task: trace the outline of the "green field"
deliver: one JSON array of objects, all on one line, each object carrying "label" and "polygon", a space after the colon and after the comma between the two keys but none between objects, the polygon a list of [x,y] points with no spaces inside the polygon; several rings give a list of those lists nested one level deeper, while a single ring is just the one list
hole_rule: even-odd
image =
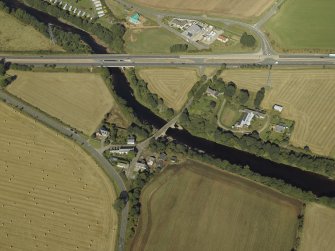
[{"label": "green field", "polygon": [[19,52],[26,51],[64,51],[61,47],[52,44],[50,40],[32,27],[24,24],[19,21],[13,16],[2,11],[0,11],[0,51],[15,51]]},{"label": "green field", "polygon": [[279,50],[291,50],[300,52],[311,51],[327,51],[335,50],[335,27],[334,22],[335,4],[334,0],[290,0],[285,2],[277,14],[270,20],[266,26],[266,30],[270,33],[270,39],[275,41],[275,48]]},{"label": "green field", "polygon": [[131,250],[156,250],[163,251],[171,250],[175,251],[184,250],[201,251],[205,250],[264,251],[276,251],[289,250],[293,247],[297,228],[297,216],[300,212],[300,203],[265,187],[236,176],[200,163],[189,161],[183,164],[171,166],[145,188],[141,198],[142,204],[142,212],[135,238],[132,243]]},{"label": "green field", "polygon": [[162,28],[148,28],[144,29],[132,29],[127,31],[125,35],[125,39],[126,43],[125,44],[126,51],[129,53],[170,53],[170,47],[174,44],[184,44],[185,42],[184,40],[178,37],[172,33]]}]

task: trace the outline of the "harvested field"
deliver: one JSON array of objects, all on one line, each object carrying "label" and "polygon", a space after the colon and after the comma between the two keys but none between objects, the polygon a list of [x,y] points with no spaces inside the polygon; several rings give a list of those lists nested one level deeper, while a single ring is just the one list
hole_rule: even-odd
[{"label": "harvested field", "polygon": [[168,69],[170,68],[162,69],[153,68],[149,69],[143,69],[139,70],[139,76],[143,79],[148,83],[148,87],[151,92],[156,94],[163,99],[165,103],[168,107],[172,108],[177,111],[181,109],[187,100],[187,96],[189,92],[198,79],[197,70],[195,69]]},{"label": "harvested field", "polygon": [[[335,90],[335,70],[310,69],[306,70],[296,69],[290,70],[272,70],[271,75],[271,89],[266,90],[266,96],[262,104],[265,109],[272,109],[273,104],[279,104],[284,106],[282,117],[295,121],[295,127],[290,141],[294,146],[301,147],[308,145],[313,152],[324,155],[333,155],[335,150],[335,136],[332,131],[335,125],[335,108],[334,104]],[[263,86],[267,86],[268,74],[268,70],[227,70],[221,75],[225,81],[234,81],[239,87],[248,89],[251,91],[257,91]]]},{"label": "harvested field", "polygon": [[300,203],[265,187],[241,178],[199,163],[189,161],[183,164],[171,167],[166,170],[149,185],[145,189],[141,199],[143,208],[139,227],[132,245],[132,250],[158,250],[162,251],[169,250],[194,250],[235,250],[263,251],[274,250],[291,250],[294,242],[297,225],[297,216],[300,211]]},{"label": "harvested field", "polygon": [[[52,44],[50,40],[44,36],[32,27],[24,24],[19,21],[14,17],[0,10],[0,18],[1,22],[0,31],[0,51],[47,51],[65,51],[60,47]],[[20,31],[18,32],[12,32],[14,31]]]},{"label": "harvested field", "polygon": [[[118,110],[115,102],[108,89],[99,74],[85,73],[57,73],[35,72],[15,72],[11,71],[10,74],[15,74],[19,77],[6,89],[11,93],[21,98],[32,105],[74,127],[90,136],[96,129],[106,114],[113,108],[114,112]],[[116,124],[125,122],[120,120],[115,122]]]},{"label": "harvested field", "polygon": [[335,225],[335,210],[318,204],[313,203],[307,205],[304,220],[304,224],[301,242],[299,249],[301,251],[330,251],[334,250],[335,242],[335,235],[334,231]]},{"label": "harvested field", "polygon": [[274,0],[257,0],[253,1],[243,0],[210,0],[206,1],[200,0],[172,0],[168,1],[160,0],[132,0],[133,2],[138,3],[145,6],[172,11],[185,12],[194,12],[219,15],[222,16],[227,16],[241,18],[245,18],[258,17],[267,9],[273,4]]},{"label": "harvested field", "polygon": [[1,189],[0,196],[0,234],[1,250],[60,250],[64,251],[77,250],[107,251],[114,250],[117,235],[118,219],[112,205],[117,196],[110,181],[99,166],[78,146],[73,142],[11,108],[0,102],[0,185]]}]

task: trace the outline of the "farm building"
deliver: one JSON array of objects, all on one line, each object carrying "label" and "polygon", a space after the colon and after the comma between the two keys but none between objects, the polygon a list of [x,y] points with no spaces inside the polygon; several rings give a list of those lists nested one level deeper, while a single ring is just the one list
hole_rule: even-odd
[{"label": "farm building", "polygon": [[283,108],[283,106],[277,104],[276,103],[273,107],[274,110],[280,112],[282,112]]},{"label": "farm building", "polygon": [[103,127],[100,128],[96,134],[95,133],[96,138],[103,138],[108,137],[110,133],[108,129],[107,128],[103,126]]},{"label": "farm building", "polygon": [[229,40],[226,36],[222,35],[219,35],[217,39],[219,41],[223,43],[227,43]]},{"label": "farm building", "polygon": [[129,163],[119,162],[117,163],[117,167],[122,168],[120,169],[125,169],[129,168]]},{"label": "farm building", "polygon": [[202,35],[202,31],[203,27],[202,27],[198,24],[194,24],[191,26],[181,34],[185,35],[184,36],[194,41],[201,39]]},{"label": "farm building", "polygon": [[129,22],[135,25],[141,24],[140,23],[140,19],[139,21],[140,15],[137,13],[133,14],[129,19]]},{"label": "farm building", "polygon": [[136,141],[134,137],[132,136],[130,137],[128,137],[127,141],[127,145],[135,145],[136,143]]},{"label": "farm building", "polygon": [[234,127],[237,128],[249,127],[255,115],[253,112],[246,112],[242,118],[240,122],[236,123]]},{"label": "farm building", "polygon": [[131,151],[135,151],[135,148],[133,147],[126,146],[122,146],[120,147],[113,147],[109,149],[110,153],[119,154],[127,154]]}]

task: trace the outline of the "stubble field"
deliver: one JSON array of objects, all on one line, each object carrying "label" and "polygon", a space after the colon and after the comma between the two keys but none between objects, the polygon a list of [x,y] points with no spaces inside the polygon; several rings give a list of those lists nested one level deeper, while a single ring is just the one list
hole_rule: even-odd
[{"label": "stubble field", "polygon": [[112,205],[116,197],[112,184],[100,168],[79,146],[53,131],[43,126],[34,120],[5,105],[4,103],[0,103],[0,186],[1,190],[0,197],[0,240],[1,250],[60,250],[64,251],[75,250],[109,251],[114,250],[117,233],[118,219]]},{"label": "stubble field", "polygon": [[301,204],[274,191],[241,178],[196,162],[187,162],[180,165],[170,167],[147,187],[145,189],[141,199],[143,207],[138,230],[130,250],[158,250],[162,251],[169,250],[200,250],[253,250],[257,251],[280,250],[290,250],[294,242],[297,224],[297,216],[300,211]]},{"label": "stubble field", "polygon": [[302,235],[301,242],[299,249],[301,251],[330,251],[334,250],[335,242],[335,235],[334,231],[335,223],[335,210],[318,204],[313,203],[307,205],[305,214],[303,231]]},{"label": "stubble field", "polygon": [[32,27],[24,24],[19,21],[14,17],[0,10],[0,18],[1,22],[0,29],[0,51],[50,51],[65,51],[60,47],[52,44],[50,40],[37,31]]},{"label": "stubble field", "polygon": [[172,0],[168,1],[158,0],[131,0],[145,6],[172,11],[185,12],[195,12],[225,16],[228,16],[240,18],[248,18],[260,16],[263,12],[271,6],[274,1],[272,0],[258,0],[254,1],[242,0],[210,0],[206,1],[198,0]]},{"label": "stubble field", "polygon": [[[123,118],[118,112],[118,108],[116,103],[99,74],[87,73],[58,73],[10,71],[11,76],[15,74],[19,77],[11,84],[6,88],[9,92],[47,113],[57,118],[90,136],[96,129],[106,114],[112,110],[116,117]],[[116,124],[125,122],[120,119]]]},{"label": "stubble field", "polygon": [[163,99],[166,105],[174,110],[179,111],[187,101],[187,96],[189,92],[198,79],[197,71],[194,69],[158,69],[154,68],[152,69],[143,69],[139,70],[139,76],[148,83],[148,87],[151,92],[156,94]]},{"label": "stubble field", "polygon": [[306,70],[296,69],[290,70],[272,70],[270,80],[268,84],[268,70],[227,70],[221,75],[225,81],[234,81],[239,87],[248,89],[255,92],[264,86],[272,86],[266,92],[262,105],[266,109],[272,109],[273,104],[279,104],[284,106],[282,117],[296,121],[295,126],[290,141],[294,146],[301,147],[308,145],[313,152],[324,155],[334,155],[335,147],[335,135],[332,131],[335,125],[335,108],[334,104],[335,90],[335,70],[310,69]]}]

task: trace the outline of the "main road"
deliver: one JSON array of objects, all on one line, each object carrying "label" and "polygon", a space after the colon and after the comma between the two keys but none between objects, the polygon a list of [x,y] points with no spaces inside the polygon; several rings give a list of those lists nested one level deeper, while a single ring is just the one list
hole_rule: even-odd
[{"label": "main road", "polygon": [[141,55],[119,54],[99,54],[77,55],[4,55],[0,55],[0,59],[4,58],[6,62],[34,65],[46,65],[75,66],[109,67],[127,67],[146,66],[157,67],[206,66],[218,66],[224,64],[232,66],[237,66],[249,64],[270,65],[335,65],[335,57],[331,57],[327,54],[312,54],[308,55],[300,54],[266,55],[256,53],[254,54],[203,54],[167,55]]}]

